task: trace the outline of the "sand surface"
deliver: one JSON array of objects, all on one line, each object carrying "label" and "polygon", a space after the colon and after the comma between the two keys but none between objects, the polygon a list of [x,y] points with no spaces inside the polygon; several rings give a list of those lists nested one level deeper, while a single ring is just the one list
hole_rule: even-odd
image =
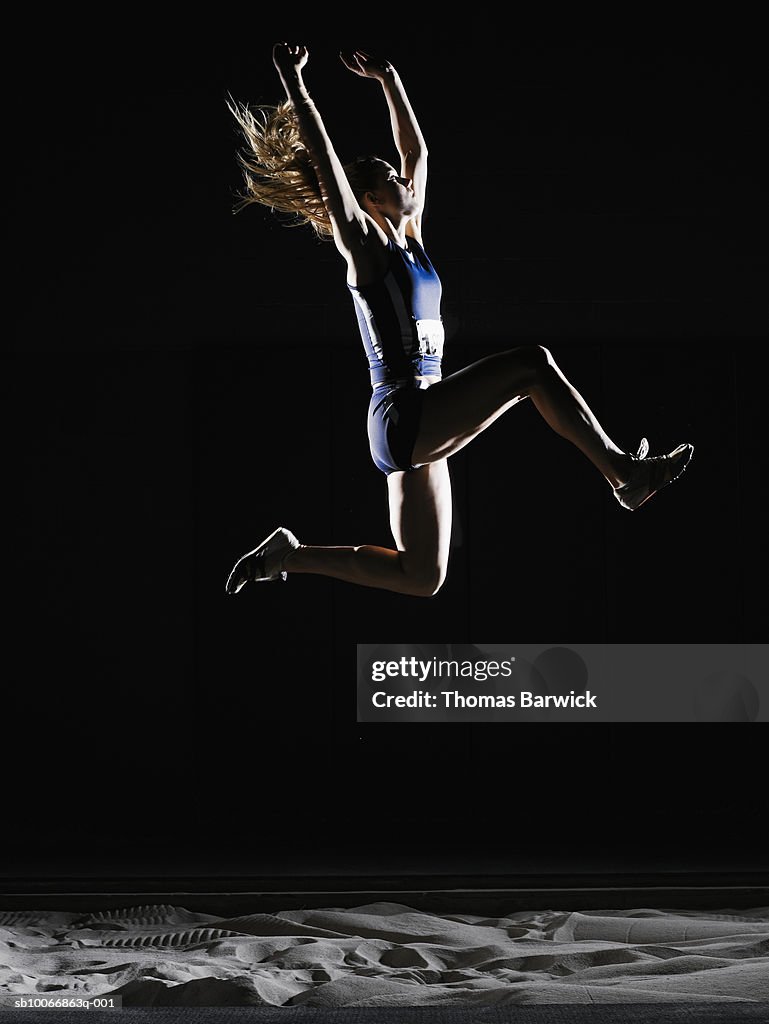
[{"label": "sand surface", "polygon": [[88,913],[49,911],[0,911],[0,994],[121,995],[124,1005],[255,1005],[316,1007],[509,1004],[769,1001],[769,908],[710,911],[640,909],[619,911],[519,912],[500,918],[425,912],[398,903],[379,902],[352,908],[307,909],[224,918],[172,905],[151,905]]}]

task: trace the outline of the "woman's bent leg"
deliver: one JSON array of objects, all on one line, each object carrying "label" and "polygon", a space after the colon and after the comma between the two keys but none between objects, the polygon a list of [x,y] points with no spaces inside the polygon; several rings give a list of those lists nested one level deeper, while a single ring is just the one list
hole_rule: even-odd
[{"label": "woman's bent leg", "polygon": [[372,545],[328,547],[301,545],[284,560],[283,567],[288,573],[309,573],[329,576],[348,582],[414,596],[434,596],[444,582],[448,564],[452,517],[451,485],[448,467],[445,460],[437,460],[414,471],[392,473],[387,477],[390,512],[390,522],[396,550]]},{"label": "woman's bent leg", "polygon": [[615,488],[629,479],[632,458],[621,450],[605,432],[583,398],[565,377],[548,350],[540,345],[528,345],[486,357],[431,386],[425,393],[420,431],[412,457],[415,465],[450,456],[462,448],[515,404],[528,396],[553,430],[577,446]]}]

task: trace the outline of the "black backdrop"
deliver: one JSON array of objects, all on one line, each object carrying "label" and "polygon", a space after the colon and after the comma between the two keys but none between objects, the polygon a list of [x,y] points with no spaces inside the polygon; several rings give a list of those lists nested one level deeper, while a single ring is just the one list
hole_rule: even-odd
[{"label": "black backdrop", "polygon": [[526,40],[496,53],[480,33],[458,31],[416,46],[397,36],[308,40],[307,82],[343,159],[371,151],[396,159],[380,87],[346,72],[335,52],[349,43],[385,52],[401,72],[431,148],[431,177],[423,237],[444,282],[447,373],[482,355],[529,341],[547,345],[616,441],[632,451],[646,434],[655,453],[691,439],[697,452],[684,480],[634,516],[620,509],[597,472],[524,403],[452,461],[457,524],[448,582],[434,600],[413,599],[305,575],[226,598],[223,582],[235,558],[282,522],[309,544],[389,543],[385,482],[369,461],[366,437],[367,373],[340,257],[306,229],[288,230],[261,208],[231,212],[242,180],[234,157],[240,141],[224,100],[274,103],[283,96],[271,62],[272,36],[232,26],[232,45],[153,43],[120,48],[116,30],[27,46],[16,89],[14,288],[16,332],[5,375],[13,573],[4,692],[4,874],[495,873],[764,867],[757,822],[768,807],[760,788],[762,726],[697,724],[373,726],[355,723],[355,643],[434,639],[466,644],[481,629],[507,642],[562,636],[587,642],[753,642],[760,638],[761,512],[755,477],[763,456],[758,417],[764,393],[755,358],[767,332],[760,66],[748,42],[551,42]]}]

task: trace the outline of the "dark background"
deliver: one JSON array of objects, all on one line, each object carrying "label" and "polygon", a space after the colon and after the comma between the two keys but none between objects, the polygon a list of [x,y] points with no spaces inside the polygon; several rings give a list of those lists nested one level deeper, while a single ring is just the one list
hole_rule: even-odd
[{"label": "dark background", "polygon": [[524,402],[452,461],[457,524],[448,581],[435,599],[415,599],[304,575],[227,598],[223,586],[234,560],[282,523],[308,544],[390,544],[385,479],[370,462],[365,427],[369,378],[339,255],[307,229],[287,229],[261,207],[232,214],[242,179],[235,157],[240,140],[224,100],[277,103],[283,94],[271,61],[272,35],[233,24],[231,44],[119,46],[115,30],[86,45],[74,31],[27,50],[15,93],[13,288],[17,330],[4,374],[13,572],[4,693],[4,875],[492,873],[753,869],[766,867],[758,822],[767,810],[759,725],[358,725],[355,721],[355,644],[433,639],[465,644],[480,629],[504,642],[561,635],[591,642],[754,642],[761,636],[763,403],[758,361],[766,335],[766,238],[762,66],[746,37],[670,42],[527,39],[500,50],[478,32],[457,30],[416,46],[400,35],[306,40],[311,52],[305,78],[343,161],[369,151],[396,160],[381,88],[348,73],[335,54],[350,43],[387,55],[399,69],[430,145],[431,175],[423,238],[445,286],[446,374],[485,354],[528,342],[546,344],[617,443],[633,452],[645,434],[655,455],[690,440],[696,453],[684,479],[633,516],[620,508],[595,469]]}]

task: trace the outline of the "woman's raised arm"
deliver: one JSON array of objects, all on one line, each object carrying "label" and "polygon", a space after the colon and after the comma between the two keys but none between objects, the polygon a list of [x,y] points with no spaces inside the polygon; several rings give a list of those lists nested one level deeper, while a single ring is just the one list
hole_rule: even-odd
[{"label": "woman's raised arm", "polygon": [[308,59],[307,47],[277,43],[273,48],[273,61],[283,83],[287,96],[295,110],[302,141],[306,147],[319,183],[324,204],[333,225],[335,242],[342,251],[351,249],[367,232],[366,216],[359,204],[324,126],[322,119],[303,81],[302,70]]},{"label": "woman's raised arm", "polygon": [[388,60],[374,57],[362,51],[339,55],[346,67],[358,75],[378,81],[382,87],[389,110],[394,141],[401,159],[401,176],[411,179],[415,194],[419,202],[419,212],[414,218],[419,232],[426,194],[427,174],[427,145],[399,74]]}]

